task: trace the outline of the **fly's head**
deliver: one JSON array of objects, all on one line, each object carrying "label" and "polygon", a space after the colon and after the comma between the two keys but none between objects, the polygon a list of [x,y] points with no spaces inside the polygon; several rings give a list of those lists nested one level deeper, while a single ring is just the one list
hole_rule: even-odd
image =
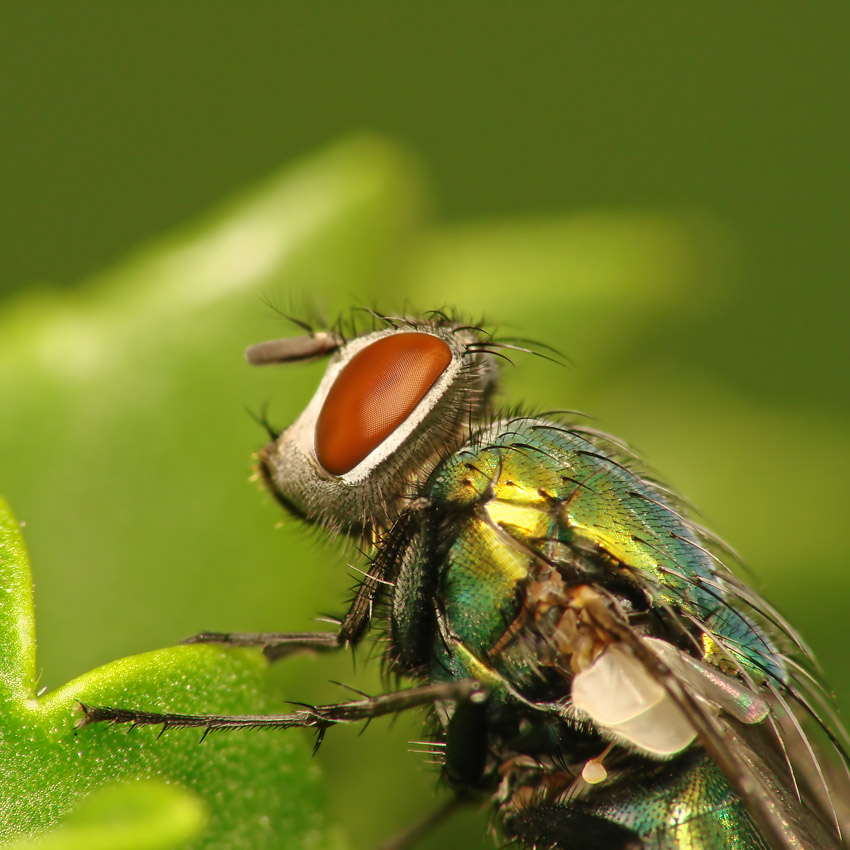
[{"label": "fly's head", "polygon": [[419,493],[419,485],[443,456],[463,444],[484,415],[498,376],[495,354],[488,349],[489,337],[481,330],[442,319],[437,320],[387,319],[387,327],[347,339],[339,332],[323,332],[260,344],[248,349],[246,356],[253,364],[284,363],[330,356],[327,369],[312,400],[295,422],[260,452],[260,471],[267,485],[282,504],[307,521],[324,525],[335,531],[369,539],[389,527],[404,506]]}]

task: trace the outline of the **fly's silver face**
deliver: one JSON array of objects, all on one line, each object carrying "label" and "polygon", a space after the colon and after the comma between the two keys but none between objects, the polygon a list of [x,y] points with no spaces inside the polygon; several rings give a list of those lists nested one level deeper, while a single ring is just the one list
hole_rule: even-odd
[{"label": "fly's silver face", "polygon": [[305,518],[348,533],[370,534],[387,528],[439,459],[468,436],[470,422],[479,422],[498,374],[494,356],[480,347],[485,344],[479,331],[454,324],[407,321],[348,341],[329,333],[265,343],[248,350],[251,363],[291,362],[333,353],[326,372],[312,400],[296,421],[260,453],[260,469],[270,489],[284,505]]}]

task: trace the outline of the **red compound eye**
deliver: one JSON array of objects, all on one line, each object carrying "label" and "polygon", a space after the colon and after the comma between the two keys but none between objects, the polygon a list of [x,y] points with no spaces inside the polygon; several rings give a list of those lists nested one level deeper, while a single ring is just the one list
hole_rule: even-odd
[{"label": "red compound eye", "polygon": [[341,371],[326,398],[317,421],[315,439],[316,455],[322,466],[333,475],[343,475],[352,469],[389,436],[408,416],[451,362],[451,348],[442,340],[427,333],[399,333],[379,340],[357,353]]}]

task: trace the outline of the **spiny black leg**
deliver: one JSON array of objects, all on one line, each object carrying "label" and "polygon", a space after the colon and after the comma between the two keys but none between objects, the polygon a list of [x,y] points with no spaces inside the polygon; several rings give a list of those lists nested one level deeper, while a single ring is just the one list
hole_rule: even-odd
[{"label": "spiny black leg", "polygon": [[308,706],[289,714],[267,715],[189,715],[153,712],[111,707],[97,707],[80,704],[85,715],[76,724],[81,727],[100,722],[138,726],[163,726],[163,730],[171,728],[202,728],[205,735],[212,731],[228,729],[259,728],[287,729],[292,728],[316,728],[321,736],[331,725],[369,719],[444,700],[459,701],[485,699],[486,693],[478,682],[469,679],[451,683],[427,685],[355,701],[319,706]]},{"label": "spiny black leg", "polygon": [[268,660],[277,660],[297,651],[304,650],[327,652],[341,649],[344,645],[341,641],[339,633],[333,632],[252,633],[231,633],[205,632],[190,637],[181,642],[185,644],[212,643],[236,647],[260,647]]},{"label": "spiny black leg", "polygon": [[375,602],[387,583],[383,577],[390,567],[382,559],[373,565],[372,572],[366,575],[360,585],[348,612],[340,625],[338,632],[247,633],[204,632],[188,638],[181,642],[185,644],[210,643],[244,647],[261,647],[265,656],[270,660],[277,660],[299,650],[332,651],[349,646],[356,646],[368,628]]}]

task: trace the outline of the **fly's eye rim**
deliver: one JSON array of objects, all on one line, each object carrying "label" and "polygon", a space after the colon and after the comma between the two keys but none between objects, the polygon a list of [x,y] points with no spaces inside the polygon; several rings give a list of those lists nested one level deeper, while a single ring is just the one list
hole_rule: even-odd
[{"label": "fly's eye rim", "polygon": [[360,349],[340,369],[323,400],[315,422],[314,449],[316,459],[326,472],[336,476],[344,476],[361,463],[403,425],[456,357],[451,347],[442,337],[423,332],[414,331],[387,335]]},{"label": "fly's eye rim", "polygon": [[319,332],[310,335],[286,338],[259,343],[248,347],[245,352],[245,357],[248,363],[255,366],[260,366],[294,362],[304,362],[326,356],[334,352],[344,344],[344,340],[337,334],[330,332]]}]

